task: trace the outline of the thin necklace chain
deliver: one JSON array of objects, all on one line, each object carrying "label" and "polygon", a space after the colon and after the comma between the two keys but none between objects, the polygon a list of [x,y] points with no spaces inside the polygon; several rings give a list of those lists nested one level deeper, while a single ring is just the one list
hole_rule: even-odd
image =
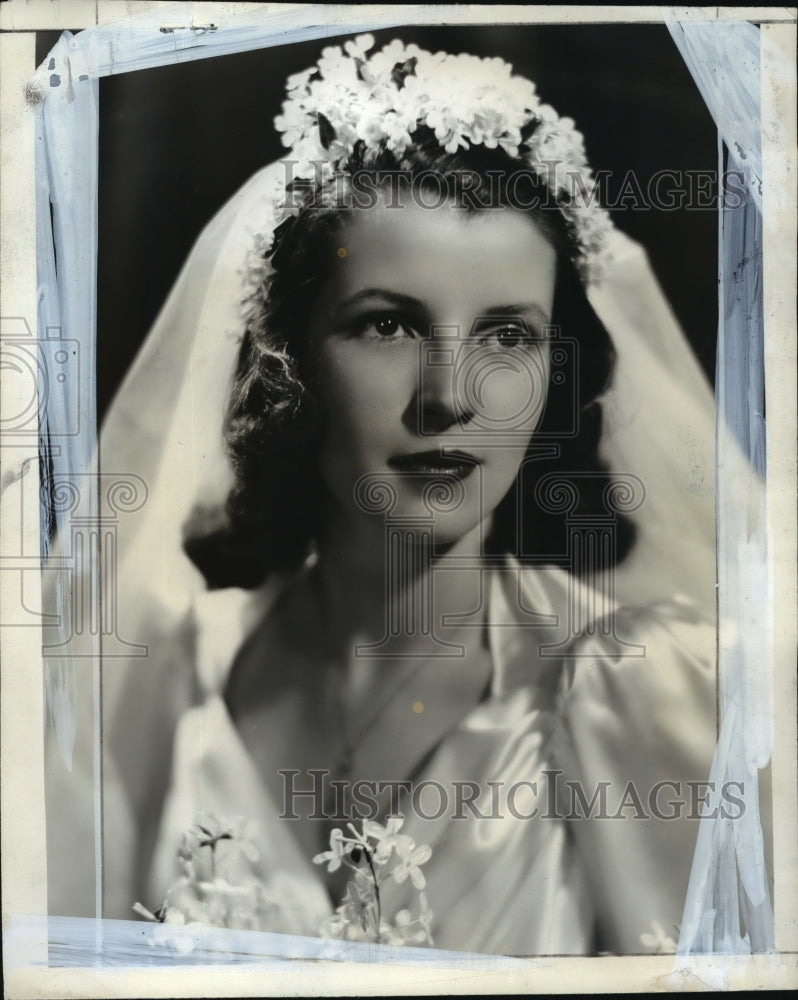
[{"label": "thin necklace chain", "polygon": [[429,658],[421,657],[416,665],[404,675],[380,702],[377,708],[360,728],[356,739],[351,739],[349,734],[350,730],[341,691],[347,680],[345,658],[338,652],[332,638],[332,625],[330,611],[324,598],[320,577],[317,572],[315,584],[325,627],[325,641],[327,662],[333,664],[331,688],[343,749],[336,768],[336,776],[342,779],[349,778],[355,755],[363,744],[394,700],[429,663]]},{"label": "thin necklace chain", "polygon": [[[378,706],[359,729],[356,739],[350,738],[350,729],[341,692],[347,681],[346,658],[339,653],[333,640],[333,630],[330,610],[325,600],[317,563],[315,578],[316,597],[320,605],[321,618],[324,624],[324,640],[327,663],[333,667],[329,674],[331,678],[332,698],[338,719],[342,749],[336,768],[336,777],[343,780],[349,780],[355,756],[399,694],[435,660],[435,656],[421,656],[418,663],[408,670],[380,701]],[[397,661],[403,657],[396,656]]]},{"label": "thin necklace chain", "polygon": [[[356,740],[351,740],[343,702],[338,685],[333,681],[333,696],[338,714],[343,746],[343,752],[336,769],[337,776],[346,780],[350,774],[355,755],[397,696],[429,663],[425,657],[396,684],[381,701],[378,707],[365,724],[359,728],[359,732]],[[336,662],[339,674],[343,675],[344,670],[340,660]]]}]

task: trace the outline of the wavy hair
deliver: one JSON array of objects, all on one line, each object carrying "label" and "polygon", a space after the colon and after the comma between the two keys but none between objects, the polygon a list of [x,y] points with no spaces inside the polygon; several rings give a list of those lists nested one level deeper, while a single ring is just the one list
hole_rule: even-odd
[{"label": "wavy hair", "polygon": [[[550,380],[545,412],[515,484],[495,509],[489,547],[492,552],[512,552],[524,561],[562,562],[568,546],[566,517],[529,502],[544,475],[580,473],[578,515],[605,514],[602,499],[612,481],[598,454],[603,420],[598,399],[610,382],[615,358],[612,341],[589,303],[572,260],[572,240],[562,213],[548,201],[549,190],[521,159],[481,147],[445,154],[432,133],[419,130],[412,146],[399,161],[390,152],[375,153],[358,144],[343,173],[350,202],[343,205],[341,178],[321,185],[294,182],[287,191],[296,209],[276,230],[268,256],[270,272],[256,295],[256,306],[241,343],[224,425],[225,444],[235,477],[224,511],[197,511],[184,531],[184,548],[212,587],[256,587],[273,571],[298,567],[312,548],[325,490],[316,464],[320,441],[319,407],[303,375],[306,333],[315,297],[329,276],[337,229],[349,213],[368,209],[356,195],[380,190],[389,181],[436,188],[468,211],[488,211],[492,207],[510,207],[526,212],[548,238],[558,255],[552,323],[578,344],[573,380]],[[619,562],[633,545],[632,523],[621,516],[616,522],[616,547],[609,560]],[[557,443],[556,454],[536,459],[535,445],[541,434]],[[575,435],[562,429],[577,424]]]}]

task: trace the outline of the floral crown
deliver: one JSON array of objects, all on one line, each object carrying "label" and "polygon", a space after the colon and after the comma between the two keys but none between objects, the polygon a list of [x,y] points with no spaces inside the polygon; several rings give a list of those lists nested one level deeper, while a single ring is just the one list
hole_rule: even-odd
[{"label": "floral crown", "polygon": [[583,138],[571,118],[559,117],[552,107],[541,102],[531,81],[512,74],[512,66],[501,59],[428,52],[397,40],[369,55],[375,41],[371,34],[362,34],[340,46],[325,47],[317,65],[287,78],[287,98],[274,124],[297,161],[295,175],[298,179],[318,179],[320,164],[322,180],[342,169],[358,144],[373,152],[388,150],[398,158],[413,144],[414,133],[423,125],[432,131],[443,149],[450,154],[473,145],[504,149],[511,157],[520,157],[542,179],[564,217],[574,248],[574,262],[585,280],[600,278],[607,251],[607,238],[612,226],[608,213],[598,205],[596,185],[586,159]]}]

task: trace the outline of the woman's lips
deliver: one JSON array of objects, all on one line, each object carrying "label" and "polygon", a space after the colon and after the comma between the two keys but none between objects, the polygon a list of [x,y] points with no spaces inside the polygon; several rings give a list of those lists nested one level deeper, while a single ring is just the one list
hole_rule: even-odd
[{"label": "woman's lips", "polygon": [[475,457],[463,452],[452,452],[444,454],[439,451],[428,451],[423,452],[394,456],[387,462],[390,467],[400,472],[433,476],[440,475],[454,476],[461,479],[469,476],[480,463]]}]

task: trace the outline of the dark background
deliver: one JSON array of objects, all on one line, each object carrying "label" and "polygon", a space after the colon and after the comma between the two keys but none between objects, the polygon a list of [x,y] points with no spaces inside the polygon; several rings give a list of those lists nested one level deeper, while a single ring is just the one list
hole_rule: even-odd
[{"label": "dark background", "polygon": [[[281,107],[286,76],[315,63],[323,46],[346,40],[331,35],[328,39],[203,60],[104,78],[100,85],[98,315],[98,417],[102,414],[163,302],[191,246],[207,221],[250,175],[285,152],[271,123]],[[513,64],[516,72],[535,81],[541,99],[574,120],[584,136],[593,170],[611,170],[608,192],[615,195],[628,171],[633,169],[644,191],[650,177],[661,169],[716,171],[717,162],[716,130],[687,69],[664,25],[585,25],[395,28],[375,33],[378,45],[399,37],[427,49],[500,56]],[[661,283],[709,378],[714,381],[717,310],[717,218],[714,210],[619,210],[612,211],[616,224],[646,247]],[[38,34],[38,62],[44,59],[58,34]]]}]

